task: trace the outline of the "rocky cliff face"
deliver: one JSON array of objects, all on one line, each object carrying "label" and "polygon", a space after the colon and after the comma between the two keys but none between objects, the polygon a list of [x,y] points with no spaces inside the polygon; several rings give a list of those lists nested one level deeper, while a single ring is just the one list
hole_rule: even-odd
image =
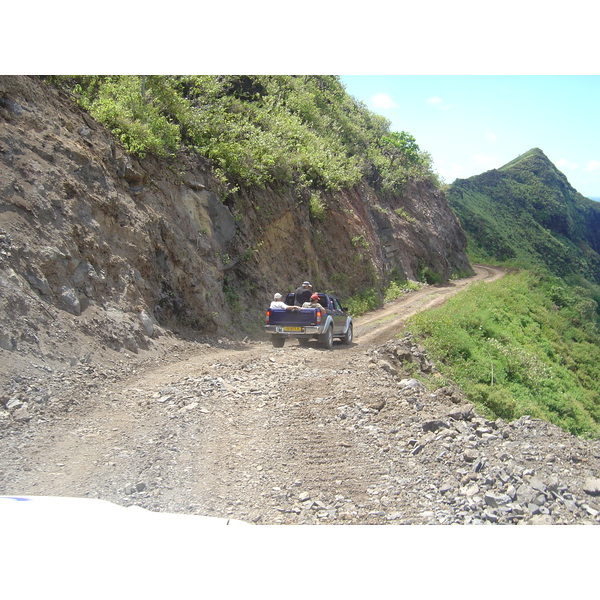
[{"label": "rocky cliff face", "polygon": [[82,336],[104,348],[137,350],[152,344],[152,339],[168,330],[205,334],[250,333],[261,323],[262,311],[275,291],[286,292],[308,277],[318,289],[348,295],[380,282],[391,274],[414,280],[426,270],[446,280],[453,274],[471,272],[465,253],[465,236],[442,194],[426,183],[408,183],[403,197],[380,198],[365,184],[344,192],[320,195],[325,209],[323,219],[310,218],[309,199],[290,190],[243,190],[227,197],[207,162],[184,155],[172,161],[136,160],[125,154],[110,133],[43,81],[28,77],[0,77],[0,280],[1,288],[0,347],[5,351],[82,361]]}]

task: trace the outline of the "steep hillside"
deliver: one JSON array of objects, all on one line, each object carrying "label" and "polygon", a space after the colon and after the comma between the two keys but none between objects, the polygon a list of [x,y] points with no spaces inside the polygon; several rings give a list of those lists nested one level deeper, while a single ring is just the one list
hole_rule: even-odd
[{"label": "steep hillside", "polygon": [[533,149],[502,167],[465,180],[458,180],[449,188],[448,197],[467,234],[471,259],[489,261],[520,268],[519,274],[504,279],[501,286],[488,286],[473,290],[433,314],[418,316],[412,326],[412,332],[425,338],[423,344],[444,375],[457,382],[475,404],[498,416],[511,419],[525,414],[538,416],[579,435],[598,435],[600,419],[598,386],[600,357],[600,205],[580,195],[540,149]]},{"label": "steep hillside", "polygon": [[[182,333],[243,335],[255,332],[261,321],[262,310],[274,292],[290,290],[307,277],[321,290],[333,290],[346,296],[369,286],[382,286],[389,278],[418,279],[429,272],[444,280],[457,273],[470,273],[464,233],[441,193],[429,179],[406,179],[400,193],[377,191],[364,179],[344,189],[286,187],[282,182],[233,188],[217,173],[215,163],[181,148],[171,157],[131,157],[108,130],[47,82],[33,77],[1,77],[0,82],[0,262],[1,294],[0,351],[74,362],[90,360],[90,353],[148,348],[165,329]],[[321,210],[313,210],[315,197]]]},{"label": "steep hillside", "polygon": [[576,274],[596,283],[600,283],[600,205],[582,196],[570,185],[566,178],[538,148],[531,150],[497,170],[492,170],[468,179],[455,181],[448,190],[448,201],[457,214],[469,238],[473,254],[527,267],[542,265],[552,273],[562,277]]}]

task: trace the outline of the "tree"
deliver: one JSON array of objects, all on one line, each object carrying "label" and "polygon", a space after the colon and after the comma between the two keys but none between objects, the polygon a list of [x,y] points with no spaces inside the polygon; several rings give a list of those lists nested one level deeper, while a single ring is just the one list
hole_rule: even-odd
[{"label": "tree", "polygon": [[383,154],[389,158],[390,162],[389,166],[392,167],[396,160],[403,159],[408,163],[415,164],[421,162],[421,151],[414,137],[406,131],[400,132],[390,132],[381,138],[381,149]]}]

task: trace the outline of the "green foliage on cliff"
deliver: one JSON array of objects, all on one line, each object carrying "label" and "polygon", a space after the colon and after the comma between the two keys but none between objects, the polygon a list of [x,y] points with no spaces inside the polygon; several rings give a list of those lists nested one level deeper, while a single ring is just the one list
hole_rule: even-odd
[{"label": "green foliage on cliff", "polygon": [[263,186],[269,184],[292,184],[300,188],[337,189],[352,186],[363,178],[382,191],[399,191],[407,178],[438,180],[432,170],[430,156],[419,148],[414,138],[406,132],[392,132],[386,119],[369,111],[364,105],[348,95],[338,77],[332,76],[63,76],[50,78],[51,82],[68,91],[94,118],[109,127],[129,152],[142,156],[149,153],[161,156],[169,156],[184,148],[211,159],[223,180],[234,186]]},{"label": "green foliage on cliff", "polygon": [[350,297],[345,301],[345,305],[348,309],[349,314],[355,317],[362,315],[369,311],[382,307],[383,303],[392,301],[410,292],[419,289],[419,285],[417,282],[400,280],[396,278],[391,280],[387,285],[383,291],[375,288],[368,288]]},{"label": "green foliage on cliff", "polygon": [[536,275],[527,271],[507,276],[495,282],[479,284],[451,299],[444,306],[414,316],[406,326],[420,339],[442,374],[458,383],[476,405],[492,416],[510,420],[526,414],[549,421],[575,434],[600,436],[600,331],[593,321],[597,306],[588,290],[565,285],[564,281],[549,275]]}]

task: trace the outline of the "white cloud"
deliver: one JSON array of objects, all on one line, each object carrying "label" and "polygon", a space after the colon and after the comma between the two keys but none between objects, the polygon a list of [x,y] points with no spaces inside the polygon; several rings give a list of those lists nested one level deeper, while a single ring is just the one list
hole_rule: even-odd
[{"label": "white cloud", "polygon": [[488,141],[495,142],[498,140],[497,135],[493,132],[489,132],[486,134],[486,138]]},{"label": "white cloud", "polygon": [[398,106],[393,100],[390,96],[384,93],[378,93],[371,97],[371,101],[376,108],[397,108]]},{"label": "white cloud", "polygon": [[463,165],[454,163],[444,170],[439,172],[447,183],[452,183],[456,179],[461,179],[466,178],[470,176],[469,172]]},{"label": "white cloud", "polygon": [[428,98],[426,102],[428,104],[433,106],[440,110],[447,110],[453,107],[451,106],[453,105],[446,104],[444,100],[441,98],[437,96],[433,96],[429,98]]},{"label": "white cloud", "polygon": [[448,163],[441,161],[435,164],[436,169],[447,183],[451,183],[456,179],[464,179],[498,167],[499,165],[499,159],[495,156],[488,155],[481,153],[473,155],[463,162],[456,162]]},{"label": "white cloud", "polygon": [[570,162],[569,160],[564,158],[559,158],[555,163],[556,167],[560,169],[575,170],[579,168],[579,165],[575,163]]},{"label": "white cloud", "polygon": [[488,155],[481,153],[471,156],[471,161],[474,166],[483,171],[494,169],[498,165],[499,161],[497,157]]},{"label": "white cloud", "polygon": [[472,155],[467,159],[461,162],[446,163],[443,161],[434,164],[437,170],[447,183],[451,183],[456,179],[462,179],[471,177],[500,167],[504,163],[498,156],[484,153],[477,153]]},{"label": "white cloud", "polygon": [[584,169],[586,171],[595,171],[600,170],[600,161],[592,160],[590,160],[585,164]]}]

